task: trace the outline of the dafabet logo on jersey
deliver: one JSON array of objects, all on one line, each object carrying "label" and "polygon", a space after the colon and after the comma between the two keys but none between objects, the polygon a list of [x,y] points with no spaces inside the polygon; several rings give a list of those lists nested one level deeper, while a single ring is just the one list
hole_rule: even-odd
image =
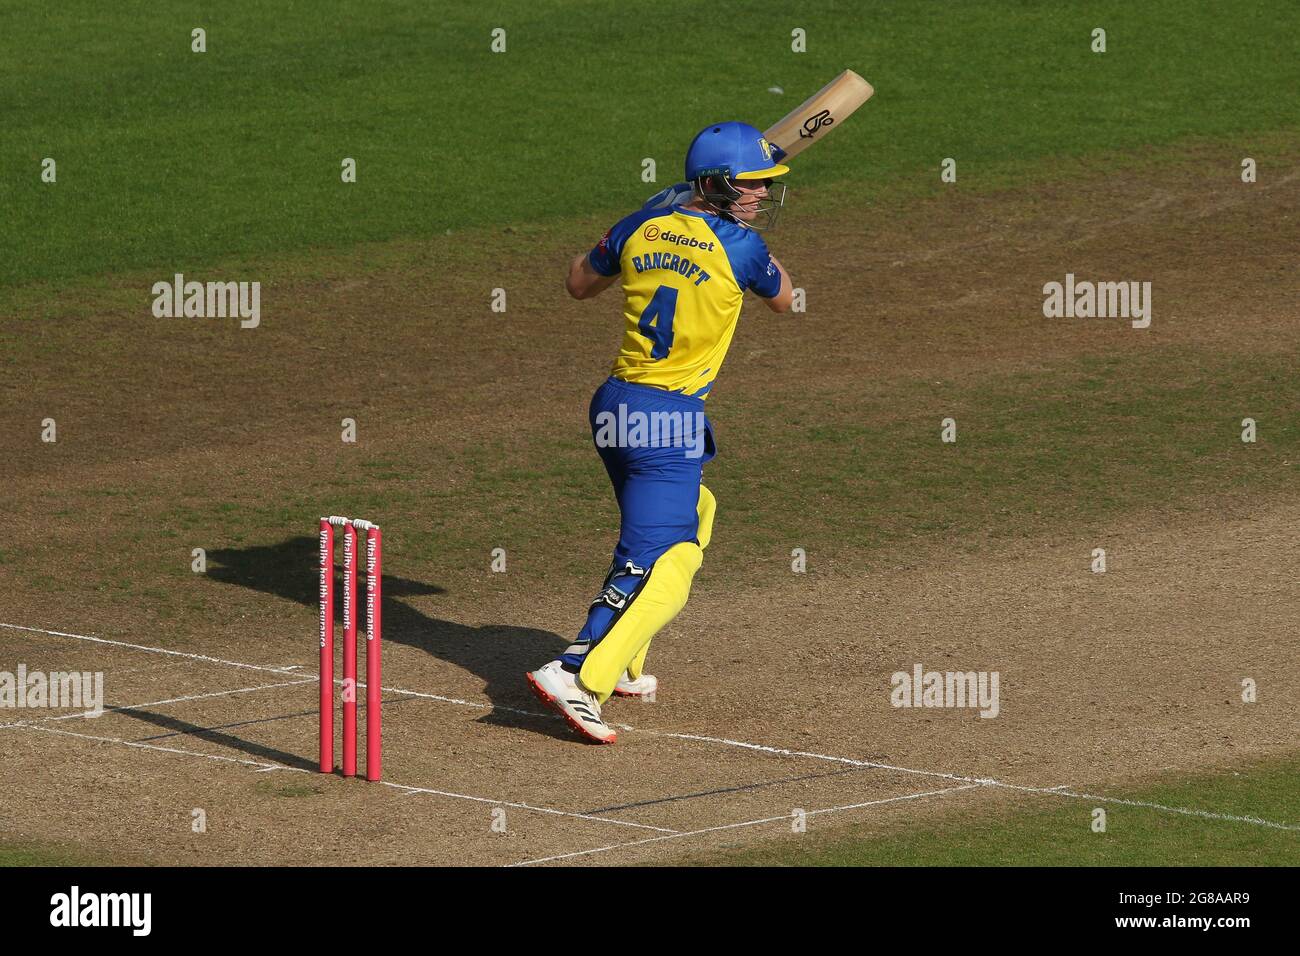
[{"label": "dafabet logo on jersey", "polygon": [[715,250],[716,242],[711,240],[704,242],[694,238],[670,231],[662,231],[656,224],[649,224],[643,231],[643,237],[648,241],[662,241],[672,243],[676,245],[696,248],[711,252]]}]

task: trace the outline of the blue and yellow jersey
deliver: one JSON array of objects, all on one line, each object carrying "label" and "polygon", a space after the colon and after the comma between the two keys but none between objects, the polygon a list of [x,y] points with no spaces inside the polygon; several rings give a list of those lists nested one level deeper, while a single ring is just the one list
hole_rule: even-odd
[{"label": "blue and yellow jersey", "polygon": [[625,301],[625,334],[611,374],[622,381],[658,387],[701,398],[706,398],[732,340],[746,288],[768,299],[780,292],[781,276],[759,233],[717,216],[674,207],[634,212],[614,225],[588,256],[594,270],[605,276],[621,274]]}]

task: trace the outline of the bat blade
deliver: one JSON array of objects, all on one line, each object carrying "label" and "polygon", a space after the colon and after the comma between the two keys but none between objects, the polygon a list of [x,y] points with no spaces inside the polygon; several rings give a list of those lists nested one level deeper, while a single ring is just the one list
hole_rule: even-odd
[{"label": "bat blade", "polygon": [[824,138],[841,122],[855,111],[873,95],[874,89],[865,79],[852,70],[846,69],[823,88],[768,129],[763,136],[769,143],[783,150],[787,159],[800,153],[815,141]]}]

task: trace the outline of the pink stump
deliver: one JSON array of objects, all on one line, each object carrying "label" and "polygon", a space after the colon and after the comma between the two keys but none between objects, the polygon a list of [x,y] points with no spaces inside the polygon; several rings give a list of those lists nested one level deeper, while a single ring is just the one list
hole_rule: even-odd
[{"label": "pink stump", "polygon": [[343,663],[344,694],[343,703],[343,777],[352,777],[356,776],[357,756],[357,608],[357,532],[349,522],[344,527],[344,584],[343,609],[345,632],[344,636]]},{"label": "pink stump", "polygon": [[320,675],[320,715],[319,768],[321,773],[333,773],[334,739],[333,715],[334,711],[333,667],[334,659],[334,623],[333,619],[334,599],[333,572],[333,528],[328,518],[322,518],[319,527],[319,591],[320,613],[319,629]]},{"label": "pink stump", "polygon": [[366,779],[375,782],[380,779],[382,762],[381,719],[381,626],[382,592],[382,535],[379,527],[370,527],[367,536],[367,584],[366,663],[367,682],[366,725]]}]

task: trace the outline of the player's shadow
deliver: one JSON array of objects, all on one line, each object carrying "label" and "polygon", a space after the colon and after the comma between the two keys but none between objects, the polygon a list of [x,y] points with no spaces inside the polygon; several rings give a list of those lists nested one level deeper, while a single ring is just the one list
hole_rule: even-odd
[{"label": "player's shadow", "polygon": [[[236,549],[230,548],[207,551],[208,568],[207,576],[219,581],[282,597],[304,605],[315,606],[318,601],[318,538],[300,536],[287,539],[279,544]],[[442,588],[385,573],[383,577],[384,613],[389,610],[388,598],[445,593]],[[359,575],[359,605],[364,613],[365,604],[363,570]],[[341,585],[341,571],[338,571],[336,587],[336,614],[340,613],[341,601],[337,587]],[[358,550],[364,564],[364,541],[360,541]],[[384,637],[388,638],[388,620],[384,617]],[[341,552],[341,544],[336,543],[336,560]]]},{"label": "player's shadow", "polygon": [[132,743],[145,743],[157,746],[178,746],[178,737],[193,737],[215,743],[249,755],[259,760],[295,768],[311,770],[317,769],[316,763],[301,756],[249,741],[228,732],[234,728],[283,719],[284,715],[278,715],[268,718],[243,720],[213,727],[200,726],[171,716],[140,709],[128,709],[119,713],[161,728],[162,732],[134,739]]},{"label": "player's shadow", "polygon": [[[525,686],[524,672],[559,654],[570,642],[549,630],[494,624],[471,626],[429,616],[414,608],[401,598],[446,593],[441,587],[385,573],[383,577],[382,637],[385,644],[401,644],[424,651],[479,676],[484,682],[484,693],[493,708],[481,721],[530,729],[549,735],[566,736],[560,722],[516,712],[520,709],[536,713],[541,707]],[[217,581],[271,594],[314,608],[319,605],[318,538],[299,535],[273,545],[209,550],[207,576]],[[336,579],[336,643],[342,638],[341,570]],[[358,581],[358,621],[364,626],[366,612],[363,574]],[[315,632],[301,638],[314,647]],[[391,676],[383,682],[388,686],[401,686]],[[336,560],[342,549],[336,544]],[[419,686],[409,690],[428,691]]]}]

